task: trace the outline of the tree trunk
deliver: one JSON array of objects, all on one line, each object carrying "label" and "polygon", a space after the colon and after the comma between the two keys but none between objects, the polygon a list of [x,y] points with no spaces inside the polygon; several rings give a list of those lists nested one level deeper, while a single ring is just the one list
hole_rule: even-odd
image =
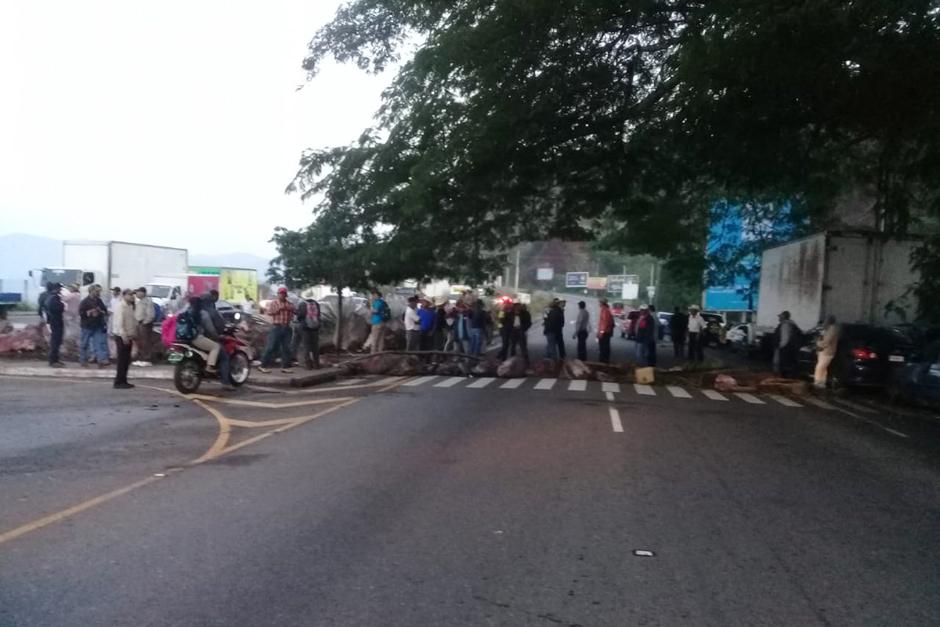
[{"label": "tree trunk", "polygon": [[337,318],[335,332],[335,346],[338,354],[342,349],[342,325],[343,303],[342,287],[338,287],[337,314]]}]

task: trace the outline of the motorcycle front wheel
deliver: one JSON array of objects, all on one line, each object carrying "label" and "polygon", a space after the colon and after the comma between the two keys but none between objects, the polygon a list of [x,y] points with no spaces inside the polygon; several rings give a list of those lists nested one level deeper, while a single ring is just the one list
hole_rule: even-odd
[{"label": "motorcycle front wheel", "polygon": [[250,361],[246,353],[238,351],[231,356],[230,367],[230,376],[232,385],[238,387],[247,382],[250,372]]},{"label": "motorcycle front wheel", "polygon": [[198,389],[201,384],[203,376],[202,369],[199,364],[190,359],[187,359],[176,365],[174,373],[174,383],[176,388],[180,393],[187,394],[194,394]]}]

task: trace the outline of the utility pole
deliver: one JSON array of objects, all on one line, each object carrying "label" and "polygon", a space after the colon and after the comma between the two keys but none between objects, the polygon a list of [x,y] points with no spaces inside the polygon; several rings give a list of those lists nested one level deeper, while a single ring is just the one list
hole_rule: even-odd
[{"label": "utility pole", "polygon": [[518,293],[519,287],[520,270],[521,250],[521,245],[517,245],[515,266],[515,282],[514,280],[515,289]]}]

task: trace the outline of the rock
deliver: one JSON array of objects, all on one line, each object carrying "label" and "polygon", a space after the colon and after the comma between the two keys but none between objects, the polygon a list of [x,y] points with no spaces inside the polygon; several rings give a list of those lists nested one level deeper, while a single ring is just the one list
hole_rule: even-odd
[{"label": "rock", "polygon": [[775,378],[769,378],[758,382],[756,388],[761,392],[775,394],[785,394],[800,396],[808,396],[811,392],[809,382],[799,380]]},{"label": "rock", "polygon": [[493,377],[497,376],[498,370],[500,363],[496,358],[489,358],[488,359],[478,362],[470,371],[472,375],[483,377]]},{"label": "rock", "polygon": [[398,356],[398,361],[388,372],[388,374],[399,376],[412,376],[419,374],[423,371],[423,366],[419,358],[413,355],[408,355],[404,356]]},{"label": "rock", "polygon": [[737,380],[729,375],[724,374],[720,374],[715,377],[714,388],[719,391],[733,391],[738,388],[738,384]]},{"label": "rock", "polygon": [[564,372],[566,377],[570,379],[592,379],[594,376],[594,371],[586,364],[582,360],[574,359],[564,362]]},{"label": "rock", "polygon": [[602,371],[594,371],[594,377],[597,381],[606,382],[614,382],[616,379],[612,376],[606,372]]},{"label": "rock", "polygon": [[357,364],[357,370],[369,374],[387,374],[401,363],[402,355],[384,354],[382,355],[376,355],[362,361]]},{"label": "rock", "polygon": [[0,335],[0,353],[21,352],[43,351],[47,350],[48,344],[39,325],[29,325],[24,328]]},{"label": "rock", "polygon": [[526,376],[526,372],[527,370],[525,361],[520,357],[511,357],[500,364],[497,369],[497,376],[503,378],[516,378]]},{"label": "rock", "polygon": [[562,363],[551,359],[544,359],[537,362],[534,367],[534,372],[535,376],[552,378],[557,377],[562,367]]}]

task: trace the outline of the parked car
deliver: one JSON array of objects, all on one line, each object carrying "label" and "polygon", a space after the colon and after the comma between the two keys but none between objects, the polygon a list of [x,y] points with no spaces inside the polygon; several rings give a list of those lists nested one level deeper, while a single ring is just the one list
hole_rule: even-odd
[{"label": "parked car", "polygon": [[673,313],[671,312],[657,312],[658,334],[658,338],[661,342],[666,337],[671,337],[670,323]]},{"label": "parked car", "polygon": [[935,403],[940,402],[940,341],[933,341],[922,349],[913,351],[908,357],[906,362],[896,371],[890,386],[892,396],[912,403]]},{"label": "parked car", "polygon": [[[829,380],[832,387],[853,386],[885,387],[894,377],[892,371],[904,365],[917,348],[908,335],[895,329],[864,324],[842,324],[840,328],[839,342],[836,354],[829,371]],[[799,352],[798,365],[800,374],[812,378],[815,369],[817,353],[816,348],[817,342],[823,331],[823,327],[817,327],[804,335],[804,342]]]},{"label": "parked car", "polygon": [[732,351],[739,352],[748,352],[750,347],[750,323],[733,324],[727,331],[725,335],[725,340]]}]

